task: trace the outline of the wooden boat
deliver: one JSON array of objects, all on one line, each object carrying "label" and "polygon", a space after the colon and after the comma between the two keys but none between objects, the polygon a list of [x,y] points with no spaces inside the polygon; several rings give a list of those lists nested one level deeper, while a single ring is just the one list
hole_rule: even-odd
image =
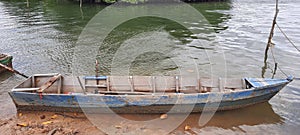
[{"label": "wooden boat", "polygon": [[286,79],[263,79],[257,78],[225,79],[195,78],[184,76],[97,76],[78,77],[70,76],[63,76],[59,74],[37,74],[32,76],[19,85],[12,89],[9,93],[15,104],[18,110],[61,111],[103,113],[107,113],[111,112],[122,113],[185,113],[218,110],[227,110],[239,108],[259,103],[268,101],[285,86],[293,80],[293,76]]},{"label": "wooden boat", "polygon": [[[12,67],[12,58],[14,57],[4,54],[0,54],[0,63],[9,67]],[[0,73],[4,72],[5,70],[6,72],[6,69],[2,67],[0,67]]]}]

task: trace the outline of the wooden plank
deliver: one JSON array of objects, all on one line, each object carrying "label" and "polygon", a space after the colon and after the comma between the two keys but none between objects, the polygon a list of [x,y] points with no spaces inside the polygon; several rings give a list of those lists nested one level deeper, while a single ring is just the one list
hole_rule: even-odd
[{"label": "wooden plank", "polygon": [[60,76],[59,79],[58,88],[58,92],[56,93],[61,94],[62,82],[62,76]]},{"label": "wooden plank", "polygon": [[30,91],[36,91],[40,89],[38,88],[13,88],[15,89],[12,89],[12,91],[21,92],[25,91],[23,92]]},{"label": "wooden plank", "polygon": [[106,80],[107,91],[110,91],[110,81],[108,76]]},{"label": "wooden plank", "polygon": [[130,84],[131,92],[134,92],[134,85],[133,78],[134,77],[130,76],[129,77]]},{"label": "wooden plank", "polygon": [[209,78],[200,78],[201,83],[203,87],[219,88],[218,87],[218,80],[214,78],[213,79]]},{"label": "wooden plank", "polygon": [[113,91],[131,91],[131,88],[128,76],[111,76],[109,77],[110,83],[110,88],[111,86],[110,90]]},{"label": "wooden plank", "polygon": [[181,76],[179,86],[179,91],[182,93],[196,93],[200,92],[197,90],[199,89],[198,86],[198,81],[197,77],[193,76]]},{"label": "wooden plank", "polygon": [[152,76],[152,83],[153,93],[157,92],[156,91],[156,77],[154,76]]},{"label": "wooden plank", "polygon": [[35,74],[32,76],[39,77],[49,77],[57,75],[59,73],[49,73],[47,74]]},{"label": "wooden plank", "polygon": [[85,87],[99,88],[106,88],[108,86],[104,85],[85,85]]},{"label": "wooden plank", "polygon": [[203,87],[201,82],[199,78],[198,81],[198,89],[200,93],[203,91]]},{"label": "wooden plank", "polygon": [[32,86],[33,88],[36,87],[35,78],[35,76],[32,76]]},{"label": "wooden plank", "polygon": [[134,86],[134,90],[137,91],[152,92],[153,90],[153,81],[151,76],[134,76],[133,78]]},{"label": "wooden plank", "polygon": [[77,79],[80,86],[84,94],[86,94],[86,87],[82,85],[80,78],[80,77],[77,76]]},{"label": "wooden plank", "polygon": [[179,77],[177,76],[175,77],[176,81],[175,79],[176,82],[175,83],[176,87],[175,85],[176,89],[176,92],[179,93]]},{"label": "wooden plank", "polygon": [[106,80],[107,78],[107,76],[96,76],[98,77],[94,76],[85,76],[84,79],[87,80]]},{"label": "wooden plank", "polygon": [[106,94],[121,95],[153,95],[153,93],[141,92],[127,92],[113,91],[99,91],[100,94]]},{"label": "wooden plank", "polygon": [[52,77],[44,84],[40,87],[39,88],[38,92],[42,92],[46,89],[53,85],[61,76],[61,74],[57,74],[59,75],[56,75]]},{"label": "wooden plank", "polygon": [[219,85],[219,92],[220,92],[224,90],[224,84],[222,78],[220,78],[218,79]]},{"label": "wooden plank", "polygon": [[176,92],[175,81],[175,77],[173,76],[156,76],[156,83],[155,81],[156,88],[156,92]]}]

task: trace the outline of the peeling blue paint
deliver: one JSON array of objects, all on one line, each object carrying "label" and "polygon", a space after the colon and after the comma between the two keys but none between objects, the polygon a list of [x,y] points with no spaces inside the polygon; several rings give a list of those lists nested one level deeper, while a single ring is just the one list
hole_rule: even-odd
[{"label": "peeling blue paint", "polygon": [[[264,80],[252,78],[245,79],[254,87],[248,89],[226,92],[195,93],[191,94],[183,94],[175,93],[147,95],[113,95],[91,94],[76,93],[68,94],[49,94],[43,93],[41,99],[38,93],[21,92],[11,91],[9,93],[17,107],[23,106],[24,107],[28,106],[32,109],[38,110],[43,107],[48,108],[61,108],[67,110],[70,108],[74,108],[78,109],[83,108],[95,108],[99,109],[109,107],[114,109],[121,113],[159,113],[166,112],[175,105],[180,105],[181,108],[178,109],[179,113],[184,112],[186,106],[190,106],[194,107],[193,112],[201,112],[207,103],[211,103],[211,109],[226,110],[244,107],[253,104],[267,101],[271,98],[290,82],[290,81],[283,79],[266,79]],[[216,99],[219,97],[223,99]]]}]

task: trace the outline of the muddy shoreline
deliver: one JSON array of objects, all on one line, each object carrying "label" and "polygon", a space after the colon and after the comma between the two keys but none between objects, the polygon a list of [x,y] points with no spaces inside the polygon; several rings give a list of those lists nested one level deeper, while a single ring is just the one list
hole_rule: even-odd
[{"label": "muddy shoreline", "polygon": [[99,135],[103,135],[106,133],[101,132],[98,128],[92,125],[86,118],[83,114],[72,113],[66,114],[61,114],[50,112],[20,112],[17,114],[18,115],[8,119],[1,119],[0,122],[0,128],[1,134],[7,135],[11,134],[12,135],[17,135],[21,134],[28,135],[36,134],[36,135],[40,134],[51,135],[77,135],[92,134]]},{"label": "muddy shoreline", "polygon": [[[106,133],[102,131],[96,126],[92,123],[89,120],[83,113],[67,113],[45,112],[29,112],[19,112],[14,116],[10,118],[0,118],[0,134],[7,135],[42,135],[40,134],[47,135],[82,135],[91,134],[95,135],[118,134],[130,134],[134,132],[139,131],[143,134],[157,134],[166,133],[162,127],[158,130],[154,130],[145,126],[141,126],[133,124],[127,123],[123,123],[112,125],[114,128],[112,132]],[[168,134],[198,134],[194,132],[196,131],[191,131],[192,127],[185,123],[181,125],[175,130]],[[136,115],[129,114],[131,115],[123,115],[121,116],[127,119],[131,119],[137,121],[141,121],[161,116],[162,115],[150,115],[146,116]],[[109,114],[105,114],[103,118],[109,121],[114,115],[109,116]],[[163,120],[168,118],[166,117],[160,119]]]}]

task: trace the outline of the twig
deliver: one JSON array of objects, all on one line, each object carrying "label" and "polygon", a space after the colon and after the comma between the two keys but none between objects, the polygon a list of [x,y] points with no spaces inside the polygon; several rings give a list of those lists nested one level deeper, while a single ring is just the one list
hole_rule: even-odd
[{"label": "twig", "polygon": [[55,133],[58,129],[59,128],[55,128],[51,130],[47,135],[54,135]]},{"label": "twig", "polygon": [[75,118],[80,119],[85,119],[85,117],[77,117],[69,115],[62,113],[56,113],[54,114],[60,115],[64,117],[67,117],[75,119]]}]

